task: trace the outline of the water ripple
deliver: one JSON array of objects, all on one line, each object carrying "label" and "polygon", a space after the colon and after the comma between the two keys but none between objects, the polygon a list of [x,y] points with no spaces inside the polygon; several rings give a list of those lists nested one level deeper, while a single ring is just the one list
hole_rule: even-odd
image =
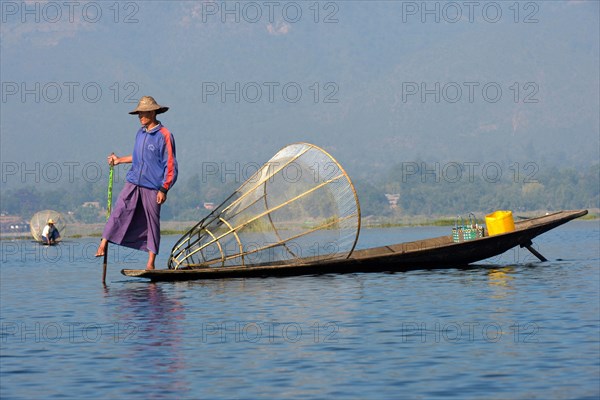
[{"label": "water ripple", "polygon": [[[566,398],[597,398],[600,390],[600,317],[599,236],[596,227],[576,222],[542,236],[536,243],[547,257],[562,259],[545,263],[521,262],[498,263],[462,269],[416,271],[391,274],[355,274],[256,279],[237,279],[157,284],[121,278],[115,265],[110,267],[108,288],[100,286],[100,268],[96,261],[82,258],[55,263],[10,261],[1,265],[0,397],[5,398],[271,398]],[[410,235],[410,229],[366,231],[366,242],[380,243],[395,235]],[[419,228],[417,235],[438,233],[441,228]],[[167,236],[165,249],[177,239]]]}]

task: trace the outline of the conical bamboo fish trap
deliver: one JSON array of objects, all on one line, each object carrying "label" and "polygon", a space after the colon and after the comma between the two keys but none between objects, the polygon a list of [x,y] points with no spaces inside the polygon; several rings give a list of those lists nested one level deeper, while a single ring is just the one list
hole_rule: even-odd
[{"label": "conical bamboo fish trap", "polygon": [[[30,231],[32,235],[36,241],[42,241],[42,233],[45,226],[46,226],[49,219],[53,219],[54,225],[59,232],[62,238],[64,237],[66,229],[66,223],[65,219],[62,214],[57,211],[51,210],[44,210],[38,212],[34,214],[30,221]],[[61,238],[57,239],[60,240]]]},{"label": "conical bamboo fish trap", "polygon": [[349,257],[357,243],[360,227],[360,208],[355,189],[349,177],[338,162],[326,152],[315,145],[303,143],[286,146],[260,168],[217,208],[179,239],[173,248],[169,260],[169,269],[238,266],[307,262]]}]

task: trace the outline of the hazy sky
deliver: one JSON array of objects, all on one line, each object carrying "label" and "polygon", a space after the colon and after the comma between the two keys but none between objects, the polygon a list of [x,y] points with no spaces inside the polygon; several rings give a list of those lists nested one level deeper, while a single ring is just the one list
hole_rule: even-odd
[{"label": "hazy sky", "polygon": [[497,163],[554,161],[561,165],[586,166],[598,162],[600,150],[599,1],[499,1],[495,2],[399,1],[118,1],[1,1],[1,133],[2,185],[64,182],[73,177],[97,175],[108,153],[130,154],[138,119],[127,114],[142,95],[151,95],[172,109],[160,119],[175,135],[182,176],[201,171],[206,162],[234,170],[247,162],[263,163],[288,142],[310,141],[330,151],[353,174],[364,174],[373,169],[383,171],[392,163],[416,160]]}]

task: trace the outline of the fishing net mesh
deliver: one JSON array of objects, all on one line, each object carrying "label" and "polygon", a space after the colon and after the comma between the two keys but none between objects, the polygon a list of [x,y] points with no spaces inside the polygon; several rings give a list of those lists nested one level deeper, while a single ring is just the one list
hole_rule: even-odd
[{"label": "fishing net mesh", "polygon": [[282,149],[251,176],[225,201],[178,240],[173,248],[169,260],[169,269],[205,267],[249,266],[259,264],[288,264],[349,257],[355,247],[360,227],[360,209],[356,193],[350,179],[339,163],[323,150],[311,144],[300,143],[290,145]]},{"label": "fishing net mesh", "polygon": [[50,219],[54,220],[54,225],[58,230],[61,236],[61,238],[64,237],[66,229],[66,223],[65,219],[63,215],[57,211],[51,210],[44,210],[38,212],[34,214],[30,221],[30,231],[32,235],[36,241],[42,241],[42,232],[48,221]]}]

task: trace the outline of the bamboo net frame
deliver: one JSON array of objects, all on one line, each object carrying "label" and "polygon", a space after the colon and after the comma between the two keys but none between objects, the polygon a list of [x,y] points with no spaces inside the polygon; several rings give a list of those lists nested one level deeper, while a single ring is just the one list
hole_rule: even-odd
[{"label": "bamboo net frame", "polygon": [[66,223],[65,219],[62,214],[57,211],[51,210],[43,210],[34,214],[31,219],[29,223],[30,227],[30,231],[33,237],[37,241],[42,241],[42,234],[43,230],[47,223],[49,219],[54,219],[54,225],[59,232],[61,236],[58,240],[59,242],[65,236],[66,230]]},{"label": "bamboo net frame", "polygon": [[283,148],[261,167],[221,204],[179,239],[172,249],[168,264],[170,269],[239,266],[308,262],[349,257],[356,246],[360,229],[360,207],[355,189],[349,177],[340,164],[329,154],[317,146],[306,143],[296,143]]}]

